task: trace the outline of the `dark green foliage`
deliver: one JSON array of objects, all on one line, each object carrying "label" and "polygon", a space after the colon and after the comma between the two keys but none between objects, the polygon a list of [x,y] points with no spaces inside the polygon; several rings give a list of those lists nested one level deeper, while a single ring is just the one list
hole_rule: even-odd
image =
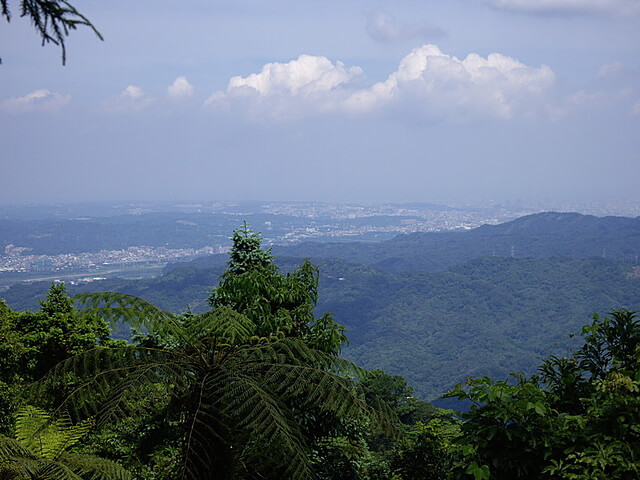
[{"label": "dark green foliage", "polygon": [[108,325],[104,320],[94,316],[79,315],[77,311],[73,308],[71,299],[66,295],[66,286],[53,284],[49,288],[46,299],[41,302],[41,311],[35,313],[27,312],[17,313],[14,317],[14,327],[21,337],[21,341],[27,349],[27,353],[21,357],[26,365],[29,380],[35,380],[43,375],[57,363],[71,356],[94,347],[107,341],[109,337],[109,330]]},{"label": "dark green foliage", "polygon": [[91,426],[88,420],[74,425],[66,414],[54,419],[44,410],[31,406],[25,406],[18,411],[15,428],[16,439],[0,435],[0,478],[11,480],[128,480],[132,477],[118,464],[98,457],[73,453],[68,451],[86,435]]},{"label": "dark green foliage", "polygon": [[[7,433],[12,422],[11,414],[25,392],[26,385],[41,377],[56,364],[71,356],[93,348],[100,344],[109,344],[109,328],[105,321],[95,316],[79,315],[72,305],[71,299],[67,296],[65,286],[52,284],[45,300],[41,302],[41,312],[14,312],[0,301],[0,433]],[[70,387],[76,379],[68,377],[50,392],[47,400],[50,405],[63,398],[65,390]]]},{"label": "dark green foliage", "polygon": [[469,469],[487,468],[492,478],[527,479],[581,479],[637,479],[640,472],[640,323],[634,312],[615,309],[608,318],[601,319],[596,315],[592,324],[583,328],[584,344],[570,359],[549,358],[540,368],[540,376],[516,377],[514,382],[495,382],[488,378],[470,379],[454,388],[448,395],[474,402],[471,410],[462,416],[467,420],[462,427],[462,441],[472,449]]},{"label": "dark green foliage", "polygon": [[[346,357],[366,368],[381,368],[392,374],[402,375],[415,389],[417,398],[433,400],[466,375],[504,377],[512,370],[533,373],[545,355],[564,356],[578,341],[567,336],[580,330],[582,320],[596,311],[604,311],[612,305],[633,309],[640,309],[640,278],[633,277],[630,267],[600,258],[586,259],[530,259],[487,257],[438,273],[409,272],[398,274],[385,273],[371,267],[338,260],[315,260],[320,270],[316,312],[333,312],[335,321],[348,328],[350,345],[343,350]],[[170,311],[185,311],[189,305],[196,314],[206,311],[206,293],[224,270],[220,267],[208,270],[190,266],[178,268],[157,279],[141,281],[112,280],[71,288],[75,291],[100,288],[141,296]],[[35,298],[31,304],[37,305],[37,298],[42,298],[47,285],[42,283],[39,291],[30,286],[16,286],[3,293],[11,305],[19,305],[17,296],[22,290]],[[303,260],[285,258],[276,260],[281,272],[294,271]]]},{"label": "dark green foliage", "polygon": [[[169,438],[179,439],[183,453],[169,477],[190,479],[209,478],[216,472],[217,478],[250,478],[268,476],[275,478],[307,478],[314,468],[311,453],[323,458],[331,453],[319,448],[345,437],[347,422],[364,422],[370,426],[386,422],[378,411],[389,411],[383,403],[372,409],[351,379],[360,370],[335,355],[345,339],[342,329],[327,316],[314,320],[313,310],[317,297],[318,271],[309,262],[287,275],[281,274],[268,253],[260,250],[260,237],[248,234],[246,223],[243,231],[236,231],[229,269],[210,298],[214,310],[201,314],[186,314],[179,317],[159,309],[138,298],[115,293],[81,294],[75,298],[88,309],[113,323],[127,323],[140,332],[142,328],[148,333],[139,338],[140,344],[127,347],[96,350],[71,359],[57,367],[49,378],[54,380],[71,372],[89,380],[69,398],[77,415],[98,414],[98,425],[124,424],[117,419],[130,417],[156,389],[164,399],[164,425],[170,425]],[[95,438],[104,441],[104,435]]]},{"label": "dark green foliage", "polygon": [[427,423],[437,411],[430,403],[419,400],[413,396],[413,387],[409,386],[407,382],[403,377],[396,375],[390,375],[381,370],[372,370],[365,372],[359,380],[365,389],[368,401],[381,400],[385,402],[392,410],[401,423],[407,425],[413,425],[418,422]]},{"label": "dark green foliage", "polygon": [[578,343],[568,335],[580,330],[582,319],[615,304],[631,309],[640,307],[640,279],[631,277],[629,268],[599,258],[584,260],[558,259],[519,259],[490,257],[476,260],[440,273],[408,273],[392,275],[361,266],[347,266],[332,262],[320,263],[322,274],[319,308],[333,312],[337,321],[345,325],[349,332],[350,344],[345,353],[346,357],[366,368],[377,368],[405,377],[415,388],[417,397],[432,400],[466,375],[504,377],[512,370],[533,373],[542,358],[549,354],[564,355]]},{"label": "dark green foliage", "polygon": [[[65,37],[79,26],[85,26],[91,29],[99,39],[103,39],[101,35],[91,22],[66,0],[20,0],[20,17],[28,17],[42,40],[42,44],[51,43],[59,45],[62,51],[62,60],[63,66],[66,61]],[[12,16],[9,6],[9,0],[0,0],[1,14],[9,22]]]},{"label": "dark green foliage", "polygon": [[514,377],[515,382],[501,381],[494,381],[487,377],[476,379],[469,379],[464,386],[460,385],[446,395],[473,401],[474,403],[469,414],[463,416],[466,420],[462,427],[464,442],[476,448],[479,456],[478,464],[487,463],[493,476],[500,478],[521,479],[539,479],[547,458],[561,450],[556,440],[558,425],[550,407],[546,394],[535,381]]},{"label": "dark green foliage", "polygon": [[14,313],[0,299],[0,434],[8,434],[12,425],[12,414],[18,401],[24,374],[23,357],[27,352],[27,348],[21,340],[21,336],[14,327]]},{"label": "dark green foliage", "polygon": [[261,239],[259,233],[253,233],[244,220],[243,227],[234,230],[232,239],[233,246],[230,252],[230,259],[228,263],[228,272],[233,275],[239,275],[258,268],[264,268],[272,264],[274,259],[270,249],[266,250],[261,249]]},{"label": "dark green foliage", "polygon": [[151,348],[136,346],[93,350],[70,359],[57,366],[43,386],[68,372],[84,377],[93,372],[93,377],[69,399],[77,411],[98,414],[98,426],[135,413],[131,409],[140,404],[136,399],[141,392],[148,396],[147,386],[162,385],[174,403],[173,421],[177,421],[184,453],[173,478],[210,478],[213,472],[224,472],[230,478],[248,473],[264,475],[281,467],[287,478],[307,478],[311,476],[306,441],[289,405],[293,400],[303,407],[312,407],[319,412],[331,412],[339,417],[363,415],[383,422],[382,417],[369,407],[357,392],[357,385],[344,374],[356,367],[332,355],[311,348],[298,338],[256,337],[256,326],[250,319],[225,307],[206,314],[191,316],[185,321],[142,305],[141,301],[111,294],[111,298],[101,295],[98,309],[112,319],[128,314],[127,310],[145,312],[141,322],[170,337],[176,342],[177,348]]},{"label": "dark green foliage", "polygon": [[430,421],[416,423],[407,434],[404,442],[399,442],[391,456],[391,468],[394,474],[403,480],[441,480],[452,479],[457,466],[462,462],[462,449],[456,442],[460,434],[461,421],[454,418],[449,411],[438,410]]},{"label": "dark green foliage", "polygon": [[230,253],[229,269],[222,275],[218,287],[214,288],[209,298],[209,302],[213,308],[225,306],[249,318],[256,327],[255,334],[261,336],[278,335],[302,338],[310,346],[331,353],[338,353],[346,340],[343,327],[335,323],[329,313],[317,320],[313,316],[318,297],[319,270],[306,259],[301,266],[288,274],[283,274],[275,264],[269,250],[261,250],[261,240],[258,234],[252,234],[245,223],[243,228],[235,230],[233,238],[234,244]]}]

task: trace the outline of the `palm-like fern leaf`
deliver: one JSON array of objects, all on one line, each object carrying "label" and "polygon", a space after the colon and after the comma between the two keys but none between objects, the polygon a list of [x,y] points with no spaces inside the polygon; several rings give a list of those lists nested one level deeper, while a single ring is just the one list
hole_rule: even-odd
[{"label": "palm-like fern leaf", "polygon": [[67,467],[77,475],[84,480],[128,480],[132,477],[128,472],[115,462],[91,455],[69,453],[65,453],[60,457],[60,461],[64,463]]},{"label": "palm-like fern leaf", "polygon": [[100,293],[82,293],[73,297],[73,301],[78,303],[86,313],[96,313],[109,322],[112,326],[116,326],[120,322],[128,323],[131,327],[140,331],[146,330],[164,336],[172,336],[181,335],[185,332],[178,325],[177,317],[169,312],[162,310],[150,303],[138,297],[114,292],[104,292]]},{"label": "palm-like fern leaf", "polygon": [[[72,372],[83,381],[70,395],[67,402],[75,414],[97,415],[98,424],[132,414],[135,395],[157,387],[165,393],[173,393],[180,403],[184,443],[183,461],[175,477],[186,480],[197,480],[220,477],[220,471],[232,471],[234,462],[269,461],[283,469],[288,478],[304,479],[312,478],[304,436],[291,408],[295,404],[340,416],[366,416],[393,429],[385,413],[369,407],[353,379],[361,373],[357,367],[333,354],[315,350],[299,338],[255,337],[256,325],[245,316],[223,306],[203,315],[193,316],[183,321],[138,298],[112,293],[101,294],[84,294],[75,298],[87,307],[87,311],[97,313],[113,322],[126,320],[135,326],[180,340],[171,348],[144,348],[132,345],[120,348],[100,348],[80,354],[59,364],[40,384],[46,387],[47,382]],[[267,447],[271,455],[264,455]]]},{"label": "palm-like fern leaf", "polygon": [[90,430],[90,422],[86,420],[74,425],[66,412],[59,417],[54,419],[45,411],[33,406],[25,406],[16,413],[16,438],[18,442],[25,446],[45,460],[55,460],[66,450],[78,442]]},{"label": "palm-like fern leaf", "polygon": [[121,467],[113,462],[96,457],[69,453],[65,451],[80,440],[89,430],[89,421],[73,425],[68,415],[63,415],[58,418],[52,418],[50,414],[36,407],[27,406],[17,411],[16,430],[16,440],[0,435],[0,477],[15,480],[130,480],[130,474]]},{"label": "palm-like fern leaf", "polygon": [[7,478],[11,480],[86,480],[79,476],[64,464],[50,461],[39,458],[35,459],[19,457],[0,460],[0,478]]},{"label": "palm-like fern leaf", "polygon": [[236,312],[228,307],[222,306],[204,314],[196,316],[186,327],[187,337],[192,339],[206,337],[218,339],[224,343],[240,343],[248,341],[256,332],[256,326],[252,320],[245,316]]},{"label": "palm-like fern leaf", "polygon": [[35,385],[36,390],[46,391],[56,384],[58,378],[63,378],[71,372],[83,381],[69,394],[64,404],[76,417],[97,416],[97,422],[99,426],[126,416],[141,413],[132,409],[139,403],[132,400],[136,394],[150,394],[149,389],[159,384],[169,385],[174,388],[183,389],[190,383],[189,374],[174,353],[168,350],[131,346],[116,348],[96,348],[61,362],[43,379]]},{"label": "palm-like fern leaf", "polygon": [[37,459],[38,457],[30,450],[15,439],[0,434],[0,462],[3,462],[11,458],[21,457],[31,459]]}]

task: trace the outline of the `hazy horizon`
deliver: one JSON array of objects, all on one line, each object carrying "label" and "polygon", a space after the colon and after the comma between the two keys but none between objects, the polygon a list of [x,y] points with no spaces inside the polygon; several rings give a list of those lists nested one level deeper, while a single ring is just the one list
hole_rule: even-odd
[{"label": "hazy horizon", "polygon": [[43,49],[29,22],[16,16],[0,28],[0,140],[3,146],[0,181],[0,205],[38,203],[243,200],[364,202],[373,203],[490,201],[560,203],[620,201],[640,205],[640,4],[633,0],[494,0],[369,2],[365,0],[312,2],[239,0],[233,2],[197,0],[72,3],[93,22],[106,39],[101,43],[85,28],[71,33],[67,40],[67,66],[61,66],[59,49],[51,44]]},{"label": "hazy horizon", "polygon": [[523,216],[544,212],[575,213],[603,217],[607,216],[636,217],[640,216],[640,204],[633,200],[617,198],[582,200],[578,201],[558,200],[505,199],[501,201],[494,199],[465,198],[456,200],[436,199],[429,201],[384,202],[364,201],[345,201],[261,200],[257,199],[243,200],[139,200],[62,202],[36,203],[10,203],[0,204],[0,218],[46,218],[54,216],[70,218],[172,212],[225,214],[232,213],[237,215],[266,213],[299,216],[324,216],[330,216],[334,213],[339,216],[351,212],[364,216],[377,215],[397,215],[407,208],[407,215],[452,211],[482,212],[498,214],[506,221]]}]

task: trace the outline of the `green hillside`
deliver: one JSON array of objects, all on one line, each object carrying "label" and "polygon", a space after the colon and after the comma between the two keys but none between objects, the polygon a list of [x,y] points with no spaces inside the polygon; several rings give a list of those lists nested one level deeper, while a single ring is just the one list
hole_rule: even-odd
[{"label": "green hillside", "polygon": [[[390,373],[405,376],[422,398],[434,399],[467,375],[489,375],[500,378],[515,370],[532,372],[542,357],[551,354],[564,354],[572,343],[568,336],[578,331],[594,312],[605,312],[613,308],[640,310],[640,280],[634,252],[640,250],[640,219],[614,217],[600,218],[575,214],[544,213],[525,217],[498,226],[484,226],[470,231],[405,235],[380,243],[301,244],[293,247],[275,249],[280,255],[276,261],[283,271],[291,271],[301,264],[305,255],[321,268],[317,313],[333,312],[337,322],[347,327],[350,343],[344,354],[366,368],[381,368]],[[139,296],[164,309],[174,312],[204,312],[209,308],[206,299],[226,267],[227,255],[214,255],[185,263],[166,266],[163,276],[148,280],[113,279],[71,286],[69,292],[115,291]],[[37,309],[49,285],[43,282],[15,285],[1,294],[14,310]]]},{"label": "green hillside", "polygon": [[[512,371],[523,370],[531,373],[540,358],[549,354],[565,354],[570,344],[569,335],[578,331],[594,312],[608,311],[612,305],[640,309],[640,278],[630,276],[631,268],[601,259],[517,259],[487,257],[440,272],[383,273],[370,267],[356,266],[338,270],[336,264],[321,264],[323,275],[318,310],[335,312],[336,320],[347,327],[351,345],[345,352],[348,357],[367,368],[381,368],[391,373],[405,376],[423,398],[433,399],[467,375],[489,375],[502,378]],[[338,273],[343,280],[335,280]]]},{"label": "green hillside", "polygon": [[[532,371],[542,357],[549,354],[564,354],[570,344],[569,335],[578,331],[594,312],[608,311],[613,306],[640,310],[640,278],[632,276],[632,267],[601,258],[581,259],[554,258],[528,259],[485,257],[439,272],[388,273],[371,266],[351,263],[338,259],[312,259],[320,268],[318,313],[333,312],[337,322],[346,326],[351,343],[345,350],[345,356],[366,368],[377,368],[406,377],[422,398],[435,399],[464,376],[486,374],[500,378],[515,370]],[[204,268],[181,266],[156,279],[139,281],[109,280],[71,287],[69,292],[92,291],[116,291],[140,296],[163,308],[178,312],[190,309],[196,313],[207,310],[206,297],[225,267]],[[48,283],[15,285],[3,294],[13,309],[37,308],[37,302],[46,292]],[[301,263],[301,259],[281,258],[278,262],[285,271]]]}]

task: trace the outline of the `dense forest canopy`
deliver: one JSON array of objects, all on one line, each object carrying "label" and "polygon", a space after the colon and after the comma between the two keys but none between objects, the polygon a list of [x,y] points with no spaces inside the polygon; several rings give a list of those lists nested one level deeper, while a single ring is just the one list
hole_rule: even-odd
[{"label": "dense forest canopy", "polygon": [[[316,313],[332,312],[335,320],[346,327],[350,342],[342,351],[346,357],[367,368],[378,368],[407,378],[420,398],[434,400],[466,375],[506,376],[512,370],[532,373],[541,359],[550,354],[565,355],[576,340],[570,338],[593,313],[607,311],[612,304],[633,310],[640,308],[640,278],[634,275],[633,266],[602,258],[585,259],[485,257],[439,272],[385,272],[371,266],[355,264],[337,259],[313,258],[320,272]],[[69,287],[72,293],[86,292],[98,289],[121,292],[142,297],[164,309],[177,313],[188,310],[199,314],[208,310],[207,296],[225,269],[221,254],[218,267],[200,268],[198,262],[174,268],[156,279],[135,281],[110,280]],[[3,292],[8,304],[15,309],[36,308],[49,283],[21,284]],[[304,261],[299,258],[275,258],[282,271],[292,271]],[[121,328],[116,334],[122,337],[127,331]]]}]

